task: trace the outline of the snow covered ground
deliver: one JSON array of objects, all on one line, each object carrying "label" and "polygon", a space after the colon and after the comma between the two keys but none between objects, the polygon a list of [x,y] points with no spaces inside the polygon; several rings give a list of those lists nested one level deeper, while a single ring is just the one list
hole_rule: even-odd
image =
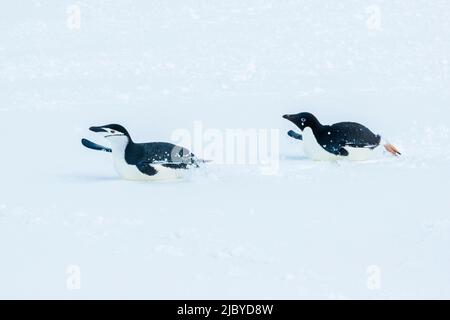
[{"label": "snow covered ground", "polygon": [[[143,1],[7,1],[1,2],[0,21],[0,298],[262,298],[272,299],[325,298],[450,298],[450,89],[450,2],[446,0],[315,1],[311,0]],[[169,141],[179,129],[193,130],[195,123],[220,133],[230,129],[279,130],[279,168],[272,174],[263,174],[259,165],[211,163],[177,182],[133,182],[117,179],[109,154],[85,150],[78,141],[83,137],[92,138],[88,126],[119,122],[127,127],[137,141]],[[304,159],[300,142],[289,139],[284,133],[294,127],[280,116],[301,111],[314,112],[324,124],[347,120],[358,121],[389,138],[404,154],[398,159],[383,155],[372,161],[324,163]]]}]

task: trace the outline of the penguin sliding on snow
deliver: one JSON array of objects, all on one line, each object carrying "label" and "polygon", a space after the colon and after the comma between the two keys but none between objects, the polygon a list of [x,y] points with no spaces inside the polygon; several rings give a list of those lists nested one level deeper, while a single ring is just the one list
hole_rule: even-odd
[{"label": "penguin sliding on snow", "polygon": [[199,163],[207,162],[196,158],[189,150],[170,143],[161,142],[141,143],[135,143],[128,132],[123,126],[116,124],[92,127],[89,130],[101,135],[110,142],[112,148],[108,148],[94,143],[86,139],[82,139],[82,144],[86,147],[95,150],[112,153],[114,162],[115,169],[122,178],[129,180],[153,180],[174,179],[182,177],[183,171],[190,168],[199,166]]},{"label": "penguin sliding on snow", "polygon": [[352,122],[342,122],[331,125],[322,125],[313,114],[307,112],[303,112],[298,114],[284,115],[283,117],[296,125],[302,131],[301,135],[291,130],[287,134],[294,139],[303,140],[304,144],[304,149],[306,156],[314,160],[335,160],[341,158],[358,161],[370,159],[374,151],[381,145],[390,153],[396,156],[401,155],[397,148],[387,142],[382,142],[381,136],[375,134],[363,125]]}]

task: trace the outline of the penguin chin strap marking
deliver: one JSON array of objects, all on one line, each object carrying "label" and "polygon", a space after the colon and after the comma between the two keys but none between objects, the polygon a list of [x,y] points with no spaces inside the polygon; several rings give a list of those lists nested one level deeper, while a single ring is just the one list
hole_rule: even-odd
[{"label": "penguin chin strap marking", "polygon": [[103,137],[106,138],[114,136],[125,136],[125,134],[113,134],[111,135],[107,135]]}]

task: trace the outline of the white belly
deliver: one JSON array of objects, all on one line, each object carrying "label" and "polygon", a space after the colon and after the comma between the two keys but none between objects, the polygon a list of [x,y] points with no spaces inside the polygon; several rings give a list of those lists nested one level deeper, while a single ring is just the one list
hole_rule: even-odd
[{"label": "white belly", "polygon": [[371,159],[373,157],[375,149],[365,148],[359,148],[345,147],[345,148],[349,153],[349,155],[345,157],[339,157],[341,158],[345,158],[352,161],[363,161]]},{"label": "white belly", "polygon": [[373,154],[374,149],[366,148],[361,148],[345,147],[349,154],[348,156],[338,156],[328,152],[323,147],[319,145],[311,129],[309,128],[305,128],[302,133],[304,150],[306,156],[311,159],[315,160],[324,161],[331,161],[341,159],[345,159],[353,161],[362,161],[370,159]]},{"label": "white belly", "polygon": [[330,161],[339,159],[337,158],[339,157],[335,155],[328,152],[322,147],[318,143],[312,131],[309,127],[304,129],[302,134],[304,151],[305,155],[309,158],[315,160]]},{"label": "white belly", "polygon": [[114,157],[114,166],[117,172],[123,179],[130,180],[149,180],[147,181],[156,180],[169,180],[178,179],[183,177],[184,169],[174,169],[165,167],[159,164],[151,165],[156,169],[157,173],[151,176],[145,174],[140,171],[136,166],[127,164],[123,159],[118,158]]}]

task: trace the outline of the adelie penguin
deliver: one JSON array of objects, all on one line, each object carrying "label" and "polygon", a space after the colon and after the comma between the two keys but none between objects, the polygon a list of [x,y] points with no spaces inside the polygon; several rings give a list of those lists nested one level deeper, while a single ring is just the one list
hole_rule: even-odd
[{"label": "adelie penguin", "polygon": [[304,150],[306,156],[314,160],[334,160],[342,158],[359,161],[370,159],[375,150],[382,144],[386,150],[393,155],[397,156],[401,154],[392,144],[384,141],[380,135],[375,134],[370,130],[361,124],[352,122],[342,122],[331,125],[322,125],[319,121],[313,114],[307,112],[303,112],[298,114],[284,115],[283,117],[296,125],[301,130],[301,134],[295,132],[291,130],[287,134],[294,139],[303,140]]},{"label": "adelie penguin", "polygon": [[111,143],[111,149],[94,143],[86,139],[82,139],[82,144],[86,147],[95,150],[103,151],[112,153],[115,168],[118,174],[123,178],[129,180],[161,180],[181,178],[183,176],[183,172],[190,168],[198,167],[200,163],[205,161],[198,159],[188,149],[169,143],[163,142],[135,143],[128,132],[123,126],[116,124],[110,124],[108,125],[91,127],[90,130],[106,138]]}]

